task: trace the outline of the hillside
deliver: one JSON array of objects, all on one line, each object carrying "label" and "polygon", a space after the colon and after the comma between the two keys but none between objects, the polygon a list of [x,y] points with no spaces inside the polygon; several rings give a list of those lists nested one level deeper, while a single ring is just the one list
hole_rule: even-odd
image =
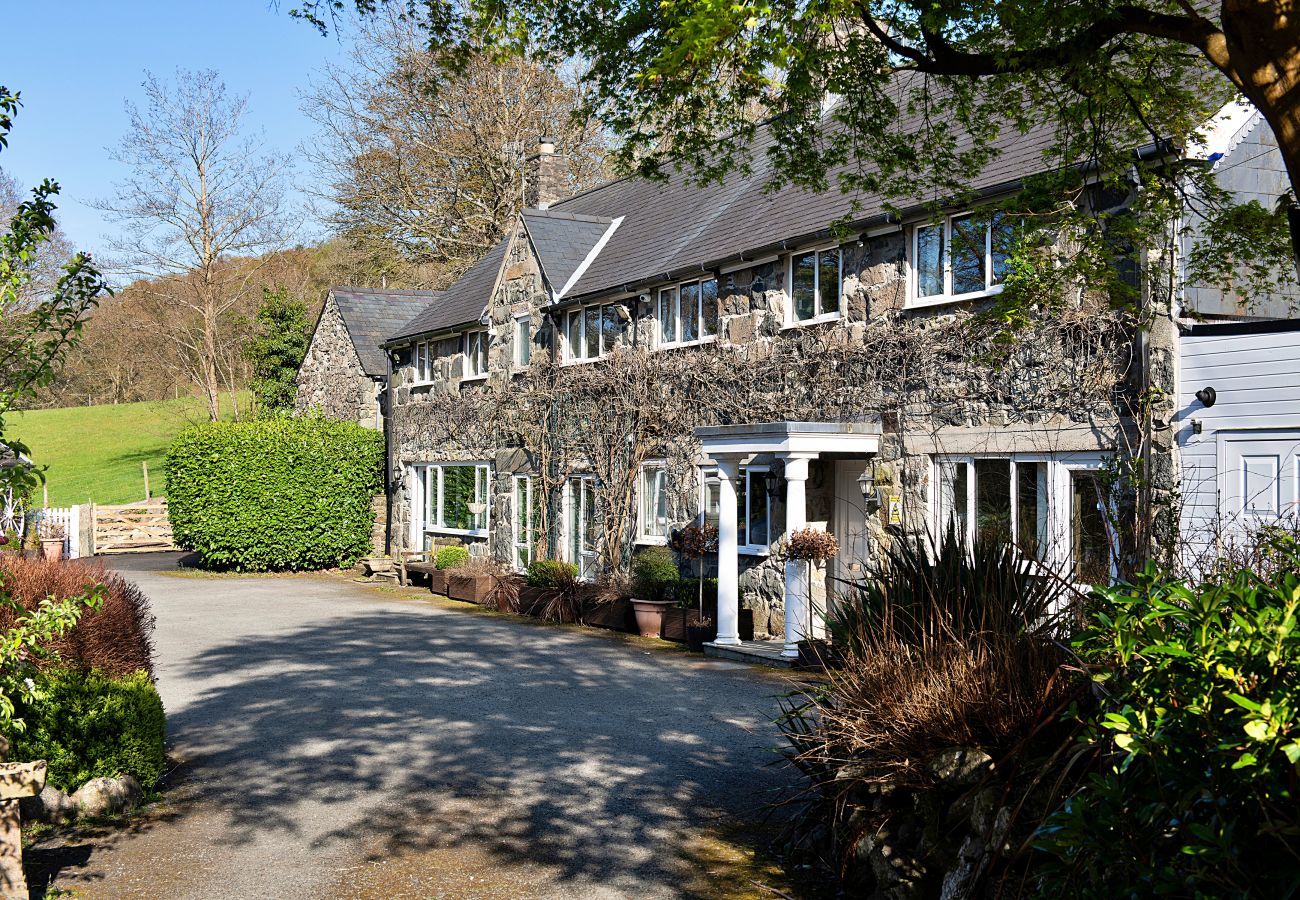
[{"label": "hillside", "polygon": [[[9,423],[13,435],[29,445],[33,460],[45,467],[50,505],[66,506],[91,500],[101,504],[127,503],[144,498],[142,463],[147,461],[153,495],[165,494],[164,456],[172,438],[184,425],[207,420],[205,403],[195,397],[175,400],[37,410],[12,414]],[[228,414],[229,400],[223,397],[223,411]]]}]

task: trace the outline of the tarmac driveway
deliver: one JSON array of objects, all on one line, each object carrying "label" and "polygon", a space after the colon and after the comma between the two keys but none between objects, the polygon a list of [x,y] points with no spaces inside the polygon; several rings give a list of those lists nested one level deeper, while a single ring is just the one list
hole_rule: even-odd
[{"label": "tarmac driveway", "polygon": [[428,592],[383,590],[331,577],[189,577],[166,573],[174,555],[116,561],[151,597],[157,618],[157,676],[168,715],[170,749],[181,762],[163,801],[124,829],[92,830],[39,842],[27,859],[51,884],[85,897],[580,897],[773,896],[734,871],[747,831],[795,779],[773,751],[781,741],[771,721],[786,682],[746,666],[709,661],[586,630],[543,626],[430,599]]}]

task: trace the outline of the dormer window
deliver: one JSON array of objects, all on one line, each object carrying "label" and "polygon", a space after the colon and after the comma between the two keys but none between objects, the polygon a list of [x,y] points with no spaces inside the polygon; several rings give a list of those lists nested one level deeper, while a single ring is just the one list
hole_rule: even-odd
[{"label": "dormer window", "polygon": [[918,226],[914,229],[912,299],[910,306],[925,306],[990,295],[1001,290],[1007,267],[1010,227],[1000,214],[967,213],[945,218],[942,222]]},{"label": "dormer window", "polygon": [[464,333],[462,347],[465,360],[465,378],[479,378],[486,377],[488,373],[487,356],[488,335],[486,330],[477,330]]}]

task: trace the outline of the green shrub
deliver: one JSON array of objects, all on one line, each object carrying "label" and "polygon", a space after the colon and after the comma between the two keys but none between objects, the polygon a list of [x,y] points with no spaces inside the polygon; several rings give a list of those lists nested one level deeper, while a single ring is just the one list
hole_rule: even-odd
[{"label": "green shrub", "polygon": [[21,712],[26,725],[25,730],[8,734],[12,744],[11,759],[48,761],[48,781],[64,791],[72,792],[94,777],[134,776],[147,791],[155,787],[164,770],[165,713],[157,690],[144,671],[120,678],[108,677],[94,670],[50,669],[36,677],[39,698],[24,702]]},{"label": "green shrub", "polygon": [[537,560],[528,565],[526,577],[527,583],[530,587],[543,588],[553,588],[558,587],[562,584],[577,578],[578,574],[578,568],[576,564],[555,560]]},{"label": "green shrub", "polygon": [[381,433],[357,425],[318,418],[285,418],[250,422],[202,424],[185,429],[173,441],[166,460],[169,514],[177,545],[198,552],[204,566],[252,571],[325,568],[350,565],[369,551],[373,516],[371,500],[381,488],[384,447]]},{"label": "green shrub", "polygon": [[1293,555],[1290,563],[1264,578],[1244,571],[1194,590],[1166,579],[1149,566],[1131,585],[1095,590],[1086,628],[1075,643],[1075,652],[1093,671],[1106,696],[1099,710],[1085,717],[1084,745],[1098,760],[1092,771],[1040,832],[1038,846],[1049,855],[1037,868],[1045,894],[1085,897],[1156,896],[1291,897],[1300,881],[1300,804],[1297,795],[1297,765],[1300,761],[1300,575],[1300,560]]},{"label": "green shrub", "polygon": [[[693,609],[697,608],[700,602],[700,579],[691,577],[679,579],[676,588],[676,598],[680,606]],[[706,611],[717,609],[718,579],[706,576],[703,580],[703,603]]]},{"label": "green shrub", "polygon": [[671,599],[675,593],[680,574],[670,552],[667,547],[655,546],[643,550],[635,556],[632,562],[632,584],[633,596],[638,600],[659,601]]},{"label": "green shrub", "polygon": [[438,570],[451,569],[463,565],[469,561],[470,555],[467,548],[460,546],[447,546],[438,549],[435,554],[435,565]]}]

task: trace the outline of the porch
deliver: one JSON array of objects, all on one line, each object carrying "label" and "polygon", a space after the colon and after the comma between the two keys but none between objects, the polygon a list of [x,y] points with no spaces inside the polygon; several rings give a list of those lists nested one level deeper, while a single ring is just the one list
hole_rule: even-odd
[{"label": "porch", "polygon": [[[866,516],[856,479],[878,451],[881,431],[879,423],[808,422],[785,421],[752,424],[702,427],[694,432],[705,454],[718,470],[718,638],[705,648],[710,654],[760,663],[788,665],[799,656],[799,641],[822,635],[823,630],[813,607],[818,594],[826,603],[829,579],[846,577],[869,553]],[[780,474],[770,485],[784,497],[785,520],[781,535],[785,537],[810,525],[836,533],[842,556],[810,582],[808,566],[801,561],[786,561],[784,573],[784,641],[742,642],[739,635],[740,582],[739,577],[740,530],[737,483],[743,468],[759,457],[771,458]],[[808,481],[814,464],[821,475],[818,509],[810,511]]]}]

